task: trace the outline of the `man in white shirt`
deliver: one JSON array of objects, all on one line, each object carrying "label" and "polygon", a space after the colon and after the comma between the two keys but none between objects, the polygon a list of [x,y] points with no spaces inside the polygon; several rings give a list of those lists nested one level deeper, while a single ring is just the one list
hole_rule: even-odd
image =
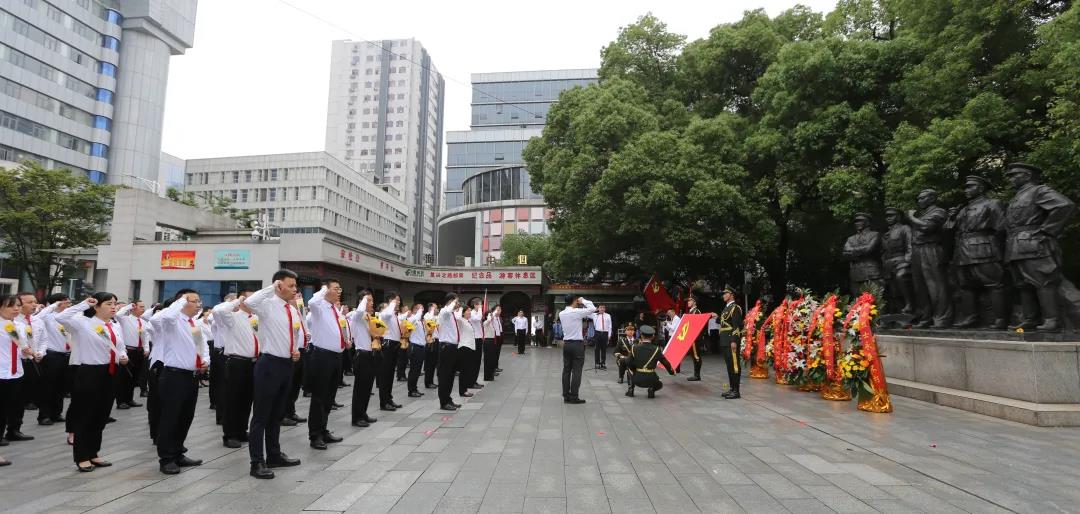
[{"label": "man in white shirt", "polygon": [[459,367],[457,360],[458,346],[460,339],[460,333],[457,323],[457,317],[455,313],[459,300],[456,294],[449,292],[444,305],[438,314],[438,325],[434,336],[439,342],[438,383],[439,406],[444,410],[454,411],[460,406],[452,401],[451,395],[456,372]]},{"label": "man in white shirt", "polygon": [[18,352],[21,359],[24,373],[19,380],[18,394],[13,403],[7,421],[7,433],[3,437],[8,441],[32,441],[34,437],[22,433],[21,428],[27,407],[37,407],[41,380],[40,363],[43,353],[35,337],[35,330],[41,327],[35,325],[32,317],[37,307],[36,297],[33,293],[22,292],[17,294],[20,304],[20,309],[14,320],[14,324],[23,344],[31,350],[30,354]]},{"label": "man in white shirt", "polygon": [[224,349],[226,383],[221,384],[223,405],[218,406],[219,410],[223,410],[223,445],[228,448],[240,448],[242,442],[248,441],[247,430],[252,405],[254,364],[259,352],[258,337],[255,331],[258,325],[258,320],[242,302],[253,293],[249,290],[241,290],[238,298],[233,295],[226,296],[225,301],[213,308],[213,326],[216,344]]},{"label": "man in white shirt", "polygon": [[353,373],[354,377],[351,413],[352,425],[359,428],[364,428],[378,420],[367,415],[367,411],[377,370],[376,360],[372,351],[372,338],[369,326],[369,321],[374,314],[373,298],[369,290],[361,292],[361,299],[358,309],[349,314],[349,322],[353,329],[354,346],[356,350],[353,365]]},{"label": "man in white shirt", "polygon": [[408,396],[412,398],[417,398],[424,395],[418,388],[419,378],[425,363],[426,341],[426,335],[423,324],[424,308],[423,304],[416,303],[407,318],[414,328],[408,337],[409,345],[408,355],[409,363],[409,369],[407,378]]},{"label": "man in white shirt", "polygon": [[46,351],[41,363],[43,377],[39,403],[38,422],[42,425],[51,425],[56,422],[62,422],[66,419],[62,416],[65,393],[69,392],[73,374],[69,366],[70,346],[67,342],[67,337],[54,317],[71,306],[70,301],[67,295],[59,292],[46,297],[47,306],[38,315],[45,329],[37,336]]},{"label": "man in white shirt", "polygon": [[562,384],[564,403],[573,404],[582,404],[586,402],[578,396],[584,359],[584,339],[582,331],[582,323],[597,311],[593,303],[577,295],[569,294],[565,297],[566,307],[558,314],[564,335]]},{"label": "man in white shirt", "polygon": [[382,359],[376,379],[376,383],[379,390],[380,410],[393,411],[403,406],[393,401],[392,388],[394,384],[396,366],[398,353],[400,349],[401,331],[397,311],[400,298],[395,292],[389,292],[386,297],[387,305],[379,314],[379,318],[387,327],[382,343],[381,355]]},{"label": "man in white shirt", "polygon": [[327,428],[328,418],[338,384],[343,352],[349,344],[345,335],[346,321],[335,305],[340,301],[342,290],[339,280],[327,279],[320,290],[314,294],[308,303],[309,311],[309,328],[311,335],[311,346],[307,364],[304,374],[306,390],[311,393],[308,421],[309,435],[309,444],[313,449],[327,450],[327,443],[341,442],[342,438],[333,435]]},{"label": "man in white shirt", "polygon": [[141,316],[146,312],[142,301],[135,300],[121,308],[118,312],[116,318],[121,327],[129,360],[128,364],[117,375],[118,386],[116,396],[117,408],[122,410],[143,405],[134,401],[134,390],[137,384],[139,374],[146,364],[146,349],[148,341]]},{"label": "man in white shirt", "polygon": [[497,306],[489,310],[485,317],[483,323],[483,329],[486,336],[483,343],[484,377],[485,382],[494,381],[497,372],[498,354],[498,346],[497,339],[500,331],[499,326],[501,324],[498,317],[499,307]]},{"label": "man in white shirt", "polygon": [[503,343],[503,332],[504,330],[501,305],[497,305],[493,313],[492,326],[494,330],[494,338],[495,346],[493,367],[494,369],[494,376],[499,376],[503,371],[499,365]]},{"label": "man in white shirt", "polygon": [[515,336],[515,341],[519,355],[523,355],[525,352],[525,348],[528,336],[529,322],[523,310],[519,310],[516,317],[512,319]]},{"label": "man in white shirt", "polygon": [[279,439],[281,422],[285,414],[286,404],[291,388],[293,365],[300,357],[299,347],[304,343],[304,333],[301,329],[301,314],[293,303],[297,295],[297,275],[289,270],[280,270],[273,275],[273,284],[245,299],[243,303],[259,317],[260,329],[260,355],[254,369],[254,386],[253,413],[249,431],[249,453],[251,461],[250,475],[262,479],[273,479],[275,474],[269,468],[300,465],[300,459],[291,459],[281,451]]},{"label": "man in white shirt", "polygon": [[[425,352],[424,372],[425,382],[425,389],[436,389],[435,380],[438,363],[438,351],[439,347],[438,332],[433,332],[430,341],[427,342]],[[434,303],[428,304],[428,310],[423,317],[423,321],[425,324],[430,320],[437,321],[439,311],[438,306]]]},{"label": "man in white shirt", "polygon": [[598,312],[590,316],[594,326],[594,335],[593,339],[594,351],[594,369],[606,369],[606,350],[610,341],[610,337],[612,332],[612,320],[610,314],[606,313],[606,306],[602,304],[597,306]]},{"label": "man in white shirt", "polygon": [[182,467],[196,466],[202,464],[201,460],[192,459],[184,455],[185,448],[184,443],[194,416],[198,395],[198,380],[195,373],[209,369],[209,348],[199,327],[194,318],[202,308],[199,296],[194,290],[182,290],[177,293],[179,297],[166,308],[156,313],[151,320],[156,336],[155,344],[160,346],[160,356],[164,366],[158,380],[158,398],[160,402],[157,443],[160,471],[165,474],[178,474]]}]

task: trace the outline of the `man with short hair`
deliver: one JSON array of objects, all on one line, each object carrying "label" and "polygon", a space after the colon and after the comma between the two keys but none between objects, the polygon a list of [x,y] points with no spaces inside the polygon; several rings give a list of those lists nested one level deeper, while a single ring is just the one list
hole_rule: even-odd
[{"label": "man with short hair", "polygon": [[251,460],[250,476],[262,479],[273,479],[275,474],[269,468],[300,465],[300,459],[291,459],[281,451],[279,439],[281,422],[284,416],[291,385],[293,365],[300,357],[299,348],[303,342],[304,334],[301,330],[301,314],[293,304],[297,294],[297,274],[284,268],[273,275],[271,285],[247,298],[242,302],[260,318],[260,356],[255,365],[253,414],[250,426],[249,452]]},{"label": "man with short hair", "polygon": [[31,353],[18,352],[22,361],[23,375],[18,381],[17,398],[9,404],[12,408],[8,413],[6,434],[0,434],[8,441],[27,441],[35,438],[21,432],[25,410],[41,409],[37,404],[41,380],[40,363],[45,352],[36,338],[44,332],[42,323],[33,317],[37,306],[36,296],[28,291],[16,294],[20,302],[20,309],[14,321],[19,336],[30,349]]},{"label": "man with short hair", "polygon": [[117,408],[123,410],[143,406],[134,400],[134,390],[137,385],[138,377],[146,363],[146,348],[148,341],[142,317],[145,312],[143,301],[135,300],[126,305],[117,312],[116,318],[120,325],[129,361],[117,375],[117,391],[116,396]]},{"label": "man with short hair", "polygon": [[459,367],[457,360],[458,346],[461,339],[457,323],[456,309],[459,301],[457,295],[453,293],[449,293],[443,306],[438,313],[438,323],[435,333],[435,337],[439,342],[438,383],[438,392],[440,409],[452,411],[458,409],[460,405],[452,401],[451,394],[455,377],[455,373]]},{"label": "man with short hair", "polygon": [[39,345],[44,348],[45,353],[41,363],[43,377],[38,402],[38,423],[42,425],[51,425],[56,422],[67,421],[63,415],[65,394],[70,391],[70,386],[73,380],[74,370],[68,366],[71,350],[62,326],[56,320],[56,315],[69,308],[71,304],[67,294],[55,293],[46,298],[46,307],[38,315],[44,329],[41,333],[36,335]]},{"label": "man with short hair", "polygon": [[259,345],[257,333],[258,319],[243,302],[253,292],[249,290],[241,290],[238,295],[227,295],[224,302],[214,307],[212,321],[217,344],[223,349],[225,362],[225,383],[221,384],[222,390],[222,402],[218,407],[223,417],[222,428],[224,446],[228,448],[240,448],[242,442],[248,441],[247,429],[252,406],[254,366],[259,353]]},{"label": "man with short hair", "polygon": [[587,402],[578,396],[584,359],[584,339],[582,329],[583,322],[598,310],[591,302],[575,294],[568,294],[564,299],[566,306],[559,314],[559,319],[564,333],[563,340],[563,354],[562,389],[565,404],[582,404]]},{"label": "man with short hair", "polygon": [[591,319],[593,323],[594,331],[593,343],[594,345],[594,368],[606,370],[606,350],[609,343],[612,330],[611,326],[612,322],[611,316],[606,311],[606,306],[602,304],[597,305],[598,312],[592,315]]},{"label": "man with short hair", "polygon": [[346,338],[345,330],[347,322],[335,306],[340,300],[342,289],[340,283],[335,279],[327,279],[320,290],[316,292],[308,303],[309,309],[308,317],[312,343],[304,376],[307,390],[311,393],[308,420],[310,448],[321,450],[327,450],[327,443],[337,443],[344,440],[332,434],[327,428],[328,418],[340,378],[341,354],[349,344]]},{"label": "man with short hair", "polygon": [[377,386],[379,390],[380,409],[386,411],[394,411],[403,406],[393,401],[392,389],[394,385],[398,354],[401,350],[401,327],[398,316],[398,306],[400,299],[397,293],[391,292],[386,295],[387,306],[378,315],[380,320],[386,325],[386,332],[383,337],[381,353],[382,360],[376,379]]}]

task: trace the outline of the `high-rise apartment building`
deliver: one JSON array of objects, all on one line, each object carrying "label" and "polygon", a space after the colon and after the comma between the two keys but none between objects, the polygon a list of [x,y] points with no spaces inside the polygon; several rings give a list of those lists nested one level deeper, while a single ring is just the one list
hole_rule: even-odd
[{"label": "high-rise apartment building", "polygon": [[530,139],[541,135],[549,110],[564,90],[597,82],[597,69],[573,69],[472,74],[472,111],[471,130],[447,132],[447,159],[444,201],[438,225],[438,265],[453,265],[471,261],[474,266],[502,258],[501,244],[503,235],[521,232],[533,234],[546,233],[549,214],[542,197],[531,191],[530,179],[522,154]]},{"label": "high-rise apartment building", "polygon": [[0,161],[11,163],[31,159],[51,168],[66,167],[99,183],[108,183],[158,191],[162,125],[170,56],[181,54],[192,45],[197,0],[11,0],[0,3]]},{"label": "high-rise apartment building", "polygon": [[362,174],[370,176],[374,182],[403,202],[409,217],[409,231],[405,254],[408,263],[423,264],[433,259],[435,232],[441,194],[439,187],[442,162],[443,102],[445,84],[424,47],[415,38],[371,41],[334,41],[332,49],[331,72],[326,134],[326,151]]}]

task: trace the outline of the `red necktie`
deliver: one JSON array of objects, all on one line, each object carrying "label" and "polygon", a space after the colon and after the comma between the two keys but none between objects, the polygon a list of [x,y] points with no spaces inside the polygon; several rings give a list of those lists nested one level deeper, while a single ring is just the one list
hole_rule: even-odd
[{"label": "red necktie", "polygon": [[[196,357],[195,364],[197,370],[203,367],[201,356],[200,352],[198,347],[195,348],[196,353]],[[194,328],[195,324],[190,317],[188,320],[190,327]]]},{"label": "red necktie", "polygon": [[453,326],[455,333],[455,335],[456,343],[460,343],[460,333],[457,327],[457,321],[455,317],[453,320]]},{"label": "red necktie", "polygon": [[110,338],[112,345],[114,348],[110,350],[110,359],[108,371],[109,375],[115,375],[116,371],[116,354],[115,350],[116,342],[116,338],[115,333],[111,325],[111,322],[105,322],[105,326],[110,334]]},{"label": "red necktie", "polygon": [[290,357],[294,351],[295,343],[294,339],[295,335],[293,325],[293,320],[292,311],[287,303],[285,305],[285,309],[287,313],[288,319],[289,340],[290,342],[289,349]]},{"label": "red necktie", "polygon": [[142,323],[140,318],[136,316],[138,331],[138,348],[142,349],[143,345],[142,324]]},{"label": "red necktie", "polygon": [[[258,357],[260,352],[259,347],[259,342],[257,336],[258,335],[253,332],[254,344],[254,357]],[[249,314],[248,315],[249,321],[252,316],[253,315]]]},{"label": "red necktie", "polygon": [[17,373],[18,369],[18,346],[16,343],[14,338],[10,339],[11,349],[11,375],[13,376]]},{"label": "red necktie", "polygon": [[334,316],[335,323],[339,330],[341,349],[345,349],[346,345],[346,341],[344,336],[344,332],[339,319],[338,318],[338,313],[336,309],[333,305],[328,305]]}]

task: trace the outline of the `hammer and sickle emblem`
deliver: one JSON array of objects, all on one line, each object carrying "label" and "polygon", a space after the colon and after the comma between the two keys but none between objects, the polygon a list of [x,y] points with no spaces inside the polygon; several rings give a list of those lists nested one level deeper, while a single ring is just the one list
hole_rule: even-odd
[{"label": "hammer and sickle emblem", "polygon": [[654,283],[652,287],[653,292],[655,293],[659,292],[659,285],[655,283]]},{"label": "hammer and sickle emblem", "polygon": [[689,324],[684,324],[679,332],[678,339],[679,340],[681,341],[685,339],[687,335],[689,328]]}]

